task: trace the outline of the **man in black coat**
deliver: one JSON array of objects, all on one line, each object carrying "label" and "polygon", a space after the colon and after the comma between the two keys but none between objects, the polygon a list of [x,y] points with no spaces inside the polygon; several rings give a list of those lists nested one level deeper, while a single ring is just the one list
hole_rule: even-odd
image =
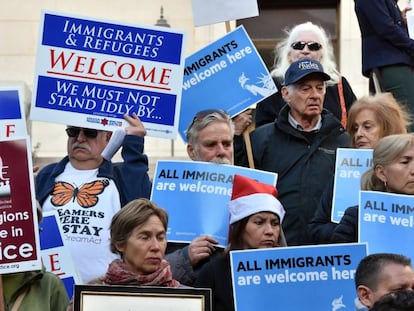
[{"label": "man in black coat", "polygon": [[[277,187],[279,192],[279,199],[286,210],[286,214],[283,224],[288,245],[302,245],[310,243],[307,229],[307,225],[314,213],[325,186],[334,173],[336,148],[349,146],[349,136],[336,118],[330,112],[323,108],[326,87],[324,82],[331,78],[324,72],[321,63],[311,59],[301,59],[291,64],[285,75],[285,85],[281,88],[282,95],[287,104],[281,111],[275,122],[260,127],[251,133],[251,142],[255,168],[278,173]],[[248,166],[245,146],[242,137],[235,137],[235,161],[236,165]]]}]

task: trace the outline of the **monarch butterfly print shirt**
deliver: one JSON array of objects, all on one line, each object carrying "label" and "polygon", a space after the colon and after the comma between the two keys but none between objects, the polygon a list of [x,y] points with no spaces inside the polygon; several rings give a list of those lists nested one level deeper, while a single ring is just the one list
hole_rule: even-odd
[{"label": "monarch butterfly print shirt", "polygon": [[118,191],[114,182],[110,179],[97,177],[98,169],[90,170],[77,170],[68,162],[63,173],[56,177],[54,188],[42,207],[44,211],[54,210],[58,212],[59,218],[64,236],[62,237],[66,246],[68,247],[75,265],[83,282],[87,282],[105,274],[109,263],[119,257],[110,252],[109,240],[110,238],[109,228],[112,216],[121,208]]}]

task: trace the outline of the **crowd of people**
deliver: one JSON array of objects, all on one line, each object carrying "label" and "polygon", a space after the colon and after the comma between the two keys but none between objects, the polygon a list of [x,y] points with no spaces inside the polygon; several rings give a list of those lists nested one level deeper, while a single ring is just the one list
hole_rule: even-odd
[{"label": "crowd of people", "polygon": [[[111,132],[71,126],[67,127],[67,155],[61,161],[42,168],[36,176],[36,196],[43,211],[57,211],[61,222],[66,228],[66,243],[84,284],[124,285],[178,287],[187,286],[212,288],[213,310],[235,310],[230,270],[229,253],[234,250],[269,248],[358,241],[358,206],[348,207],[339,225],[331,221],[336,154],[336,148],[373,149],[373,164],[362,177],[360,189],[401,194],[414,194],[411,178],[414,174],[414,136],[409,133],[414,103],[413,86],[414,40],[409,39],[404,22],[404,13],[396,9],[394,0],[371,1],[355,0],[355,10],[360,24],[363,46],[363,74],[371,79],[377,93],[357,99],[348,81],[337,70],[331,43],[324,29],[310,22],[294,26],[276,48],[275,64],[271,72],[279,91],[258,104],[255,110],[248,110],[232,119],[225,111],[216,109],[199,111],[187,129],[187,152],[190,160],[249,167],[248,148],[252,152],[254,169],[278,173],[277,185],[268,185],[240,175],[235,175],[229,204],[229,234],[226,249],[217,248],[218,241],[214,237],[205,235],[194,238],[191,243],[167,243],[168,213],[150,200],[151,179],[148,173],[148,159],[144,152],[144,137],[147,132],[136,114],[124,117],[129,124],[122,145],[122,162],[116,164],[101,156],[111,139]],[[414,277],[410,259],[400,254],[383,253],[369,255],[361,261],[355,275],[356,294],[355,307],[360,310],[401,310],[412,310],[413,301]],[[72,307],[58,280],[44,270],[3,276],[5,302],[8,310],[21,305],[20,310],[65,310]],[[32,302],[34,293],[24,284],[41,283],[46,287],[40,287],[39,302]],[[245,130],[253,123],[255,127],[246,140]]]}]

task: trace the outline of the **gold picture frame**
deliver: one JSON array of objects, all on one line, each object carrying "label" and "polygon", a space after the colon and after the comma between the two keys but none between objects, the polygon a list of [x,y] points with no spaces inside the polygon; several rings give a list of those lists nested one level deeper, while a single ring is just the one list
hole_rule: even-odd
[{"label": "gold picture frame", "polygon": [[162,287],[137,286],[87,285],[75,285],[74,292],[74,311],[131,311],[135,310],[156,311],[211,311],[212,301],[211,289],[183,287],[178,288]]}]

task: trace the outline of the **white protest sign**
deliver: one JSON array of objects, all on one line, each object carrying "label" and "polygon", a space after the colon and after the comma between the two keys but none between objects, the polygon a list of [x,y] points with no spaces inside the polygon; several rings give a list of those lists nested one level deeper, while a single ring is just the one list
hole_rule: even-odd
[{"label": "white protest sign", "polygon": [[194,24],[195,26],[199,26],[217,23],[227,21],[251,17],[258,16],[259,14],[257,0],[192,0],[192,5]]},{"label": "white protest sign", "polygon": [[147,135],[165,138],[175,138],[177,134],[181,97],[184,62],[184,33],[166,27],[142,26],[47,12],[43,12],[40,22],[40,31],[36,60],[36,66],[31,113],[31,120],[51,122],[111,131],[129,126],[123,115],[136,113],[143,123],[147,131]]}]

